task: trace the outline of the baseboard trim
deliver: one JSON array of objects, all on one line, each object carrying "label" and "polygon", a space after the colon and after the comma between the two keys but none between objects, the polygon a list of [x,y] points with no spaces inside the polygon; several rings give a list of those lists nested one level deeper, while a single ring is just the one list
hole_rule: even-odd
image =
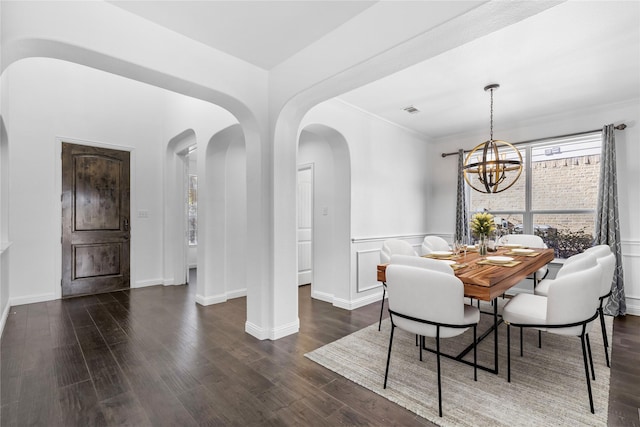
[{"label": "baseboard trim", "polygon": [[269,335],[269,340],[276,340],[292,334],[299,333],[299,318],[294,321],[276,328],[272,328]]},{"label": "baseboard trim", "polygon": [[266,329],[260,327],[251,322],[247,321],[245,323],[245,332],[260,340],[264,340],[268,339],[268,334],[266,330]]},{"label": "baseboard trim", "polygon": [[367,296],[353,300],[347,300],[339,298],[334,298],[333,305],[339,308],[348,310],[352,310],[368,305],[372,303],[379,302],[382,296],[382,291],[380,291],[368,296]]},{"label": "baseboard trim", "polygon": [[311,293],[311,297],[318,300],[325,302],[332,303],[334,302],[334,298],[333,294],[331,294],[324,292],[316,291],[312,289]]},{"label": "baseboard trim", "polygon": [[164,279],[157,278],[159,279],[154,279],[146,280],[136,281],[133,287],[134,288],[140,288],[152,286],[162,285],[166,285],[163,280]]},{"label": "baseboard trim", "polygon": [[222,294],[205,297],[199,294],[196,294],[195,299],[196,303],[200,305],[205,306],[221,303],[226,302],[227,300],[227,294]]},{"label": "baseboard trim", "polygon": [[299,332],[299,318],[295,321],[276,328],[268,329],[262,328],[251,322],[247,321],[245,323],[245,332],[260,340],[276,340],[287,336]]},{"label": "baseboard trim", "polygon": [[54,293],[45,293],[47,294],[31,295],[22,297],[12,298],[9,301],[9,306],[14,306],[35,303],[50,301],[57,299]]},{"label": "baseboard trim", "polygon": [[241,289],[233,290],[229,291],[226,293],[227,299],[231,299],[248,296],[247,295],[247,291],[246,287]]},{"label": "baseboard trim", "polygon": [[640,298],[627,297],[626,302],[627,314],[638,316],[640,316]]}]

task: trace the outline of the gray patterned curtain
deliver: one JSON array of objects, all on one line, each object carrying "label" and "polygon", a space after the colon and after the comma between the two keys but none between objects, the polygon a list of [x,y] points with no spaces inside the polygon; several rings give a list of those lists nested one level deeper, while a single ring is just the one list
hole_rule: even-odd
[{"label": "gray patterned curtain", "polygon": [[469,229],[468,213],[465,192],[465,183],[463,171],[464,161],[464,152],[461,148],[458,152],[458,172],[457,189],[456,212],[456,225],[454,238],[459,241],[467,242],[470,234]]},{"label": "gray patterned curtain", "polygon": [[617,191],[617,180],[614,126],[610,124],[605,126],[602,131],[602,148],[599,187],[595,231],[595,244],[608,244],[616,257],[617,267],[612,282],[612,293],[604,309],[607,314],[615,316],[626,314],[626,303],[625,298],[619,223]]}]

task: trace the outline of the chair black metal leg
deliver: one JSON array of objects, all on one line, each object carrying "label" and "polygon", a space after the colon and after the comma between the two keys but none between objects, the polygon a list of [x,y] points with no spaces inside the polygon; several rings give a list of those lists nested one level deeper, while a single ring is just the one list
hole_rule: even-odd
[{"label": "chair black metal leg", "polygon": [[510,326],[511,325],[507,324],[507,377],[509,383],[510,381]]},{"label": "chair black metal leg", "polygon": [[587,360],[587,356],[584,333],[580,336],[581,340],[582,348],[584,365],[586,377],[590,406],[591,413],[595,413],[593,404],[593,400],[590,381],[589,368]]},{"label": "chair black metal leg", "polygon": [[439,416],[442,417],[442,408],[441,385],[441,375],[440,352],[440,343],[439,336],[440,328],[441,327],[437,326],[436,342],[437,358],[437,364],[438,386],[438,396],[439,412]]},{"label": "chair black metal leg", "polygon": [[610,367],[610,363],[608,351],[608,339],[607,335],[605,322],[604,315],[602,307],[598,308],[600,320],[604,347],[605,356],[607,367]]},{"label": "chair black metal leg", "polygon": [[541,330],[538,330],[538,347],[541,348]]},{"label": "chair black metal leg", "polygon": [[523,329],[524,328],[520,327],[520,357],[523,357]]},{"label": "chair black metal leg", "polygon": [[388,375],[390,359],[392,344],[394,331],[395,327],[392,322],[391,328],[389,345],[387,362],[386,365],[385,375],[384,384],[384,388],[386,389]]},{"label": "chair black metal leg", "polygon": [[473,333],[474,353],[474,381],[477,381],[477,330],[477,325],[473,325]]},{"label": "chair black metal leg", "polygon": [[422,361],[423,361],[423,348],[425,345],[425,338],[424,336],[420,336],[419,339],[420,344],[419,345],[419,360]]},{"label": "chair black metal leg", "polygon": [[537,272],[534,272],[533,277],[533,285],[534,291],[536,287],[538,282],[537,279]]},{"label": "chair black metal leg", "polygon": [[379,330],[380,332],[381,328],[381,324],[383,313],[385,296],[386,294],[386,286],[383,282],[383,294],[381,302],[380,316],[379,325],[378,331]]},{"label": "chair black metal leg", "polygon": [[592,355],[590,343],[589,336],[587,333],[585,336],[587,346],[588,354],[592,376],[592,378],[595,382],[595,379],[596,381],[594,368]]}]

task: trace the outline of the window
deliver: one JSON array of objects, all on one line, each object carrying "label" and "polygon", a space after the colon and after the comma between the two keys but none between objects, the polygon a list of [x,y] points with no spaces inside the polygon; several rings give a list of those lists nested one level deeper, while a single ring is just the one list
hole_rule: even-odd
[{"label": "window", "polygon": [[188,215],[188,231],[189,245],[197,245],[197,175],[189,175],[188,184],[188,199],[187,203]]},{"label": "window", "polygon": [[566,258],[590,247],[594,239],[595,218],[600,170],[601,132],[596,132],[575,137],[560,138],[518,147],[521,151],[525,167],[519,180],[509,189],[499,194],[485,194],[473,191],[468,187],[471,213],[487,210],[495,216],[499,234],[535,234],[541,236],[547,246],[554,249],[556,258]]}]

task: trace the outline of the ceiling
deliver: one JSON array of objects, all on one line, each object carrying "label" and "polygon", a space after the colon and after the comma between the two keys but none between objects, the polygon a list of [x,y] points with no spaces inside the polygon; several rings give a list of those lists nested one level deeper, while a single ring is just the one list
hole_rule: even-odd
[{"label": "ceiling", "polygon": [[[434,138],[486,128],[488,138],[489,128],[490,96],[483,88],[490,83],[500,83],[500,89],[494,92],[494,134],[499,139],[500,128],[512,128],[531,119],[595,107],[599,105],[640,98],[640,2],[566,2],[522,21],[341,96],[342,100],[400,125]],[[414,105],[421,113],[408,114],[402,108]]]},{"label": "ceiling", "polygon": [[134,0],[116,1],[110,3],[181,34],[217,49],[242,59],[264,69],[270,69],[376,3],[376,1],[342,1],[259,0],[255,1],[242,0],[224,1],[217,0],[183,1],[138,1]]},{"label": "ceiling", "polygon": [[[488,83],[498,83],[502,86],[494,94],[494,134],[499,139],[500,128],[511,128],[530,120],[610,103],[640,98],[640,1],[569,1],[387,77],[342,95],[340,99],[370,113],[432,138],[489,128],[489,95],[482,90]],[[115,5],[186,36],[268,70],[324,36],[372,6],[376,1],[285,1],[263,0],[259,1],[111,1]],[[461,10],[452,7],[449,16],[442,14],[441,22],[451,19]],[[421,112],[409,115],[402,109],[412,104]],[[411,3],[397,1],[397,8]],[[443,3],[438,1],[441,13]]]}]

